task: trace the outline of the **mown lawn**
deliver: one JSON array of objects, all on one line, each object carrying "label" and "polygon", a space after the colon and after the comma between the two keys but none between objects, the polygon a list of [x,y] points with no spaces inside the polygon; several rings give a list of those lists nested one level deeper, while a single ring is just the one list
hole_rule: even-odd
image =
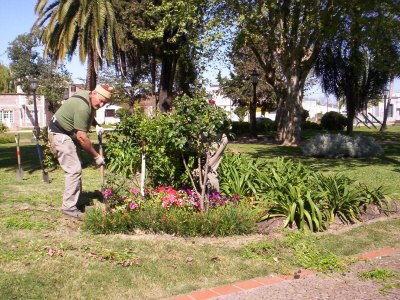
[{"label": "mown lawn", "polygon": [[[358,226],[347,232],[332,234],[308,234],[301,236],[290,230],[284,230],[273,236],[255,235],[224,238],[185,238],[160,234],[156,235],[137,232],[130,235],[93,235],[82,231],[79,225],[61,218],[60,210],[64,181],[63,172],[59,169],[50,173],[51,184],[43,184],[35,147],[33,143],[23,143],[21,149],[24,180],[16,181],[15,144],[0,145],[0,290],[2,299],[61,299],[65,298],[104,299],[157,299],[188,292],[197,289],[230,283],[240,280],[276,273],[290,273],[300,266],[306,254],[298,252],[300,242],[317,247],[313,252],[315,264],[310,267],[319,268],[318,260],[326,261],[326,253],[330,251],[345,265],[353,255],[373,249],[396,245],[400,239],[400,219],[385,220],[371,224]],[[382,185],[389,190],[392,196],[398,198],[400,177],[400,132],[392,131],[383,135],[385,157],[370,159],[314,159],[301,157],[299,149],[265,145],[248,145],[232,144],[228,147],[270,160],[280,156],[300,160],[314,169],[326,172],[343,172],[355,179],[374,186]],[[100,188],[99,172],[85,155],[84,184],[85,200],[89,202],[95,197],[95,191]],[[271,243],[274,257],[259,255],[256,249],[261,249],[265,243]],[[365,132],[381,138],[380,133]]]}]

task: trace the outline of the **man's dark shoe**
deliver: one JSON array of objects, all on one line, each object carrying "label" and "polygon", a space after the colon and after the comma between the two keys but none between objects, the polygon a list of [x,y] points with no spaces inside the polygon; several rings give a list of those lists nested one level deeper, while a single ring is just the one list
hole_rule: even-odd
[{"label": "man's dark shoe", "polygon": [[81,210],[76,209],[74,210],[62,210],[62,214],[68,217],[70,217],[74,218],[78,220],[83,220],[85,214],[80,211]]}]

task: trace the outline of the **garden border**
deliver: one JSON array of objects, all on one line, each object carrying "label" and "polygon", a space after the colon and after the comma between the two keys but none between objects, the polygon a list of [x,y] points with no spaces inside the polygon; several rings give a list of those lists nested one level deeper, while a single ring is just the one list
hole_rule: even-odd
[{"label": "garden border", "polygon": [[[175,296],[167,299],[170,300],[197,300],[212,299],[221,296],[233,295],[240,292],[248,291],[265,286],[274,285],[287,281],[296,280],[302,277],[314,276],[319,272],[312,270],[302,269],[291,275],[272,275],[241,281],[228,285],[217,286],[212,288],[194,291],[187,294]],[[396,248],[387,248],[379,249],[363,253],[357,256],[360,261],[373,259],[396,254],[400,254],[400,249],[397,245]]]}]

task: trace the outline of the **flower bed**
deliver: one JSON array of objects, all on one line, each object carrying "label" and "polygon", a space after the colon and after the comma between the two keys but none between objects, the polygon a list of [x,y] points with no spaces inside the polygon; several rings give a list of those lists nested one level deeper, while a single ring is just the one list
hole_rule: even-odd
[{"label": "flower bed", "polygon": [[170,186],[166,187],[162,186],[152,190],[148,188],[143,196],[135,188],[122,190],[106,189],[103,193],[107,208],[107,213],[103,213],[100,209],[88,212],[85,223],[85,228],[96,233],[107,233],[118,232],[129,233],[138,229],[153,232],[162,232],[184,236],[225,236],[237,234],[247,234],[255,231],[258,217],[257,212],[252,206],[250,202],[237,196],[227,197],[217,193],[208,195],[208,211],[203,213],[200,209],[199,198],[192,189],[175,189]]}]

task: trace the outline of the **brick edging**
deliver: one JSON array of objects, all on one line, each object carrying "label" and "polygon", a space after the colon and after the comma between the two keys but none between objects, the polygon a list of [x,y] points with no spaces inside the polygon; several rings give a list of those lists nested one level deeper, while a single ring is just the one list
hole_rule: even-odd
[{"label": "brick edging", "polygon": [[[272,285],[291,280],[295,280],[301,277],[311,276],[316,274],[316,271],[305,269],[301,269],[293,275],[272,275],[236,282],[232,284],[219,286],[211,288],[194,291],[184,295],[179,295],[168,299],[171,300],[196,300],[211,299],[220,296],[224,296],[264,286]],[[395,254],[400,254],[400,249],[390,248],[386,248],[368,252],[358,255],[358,260],[367,260]]]}]

